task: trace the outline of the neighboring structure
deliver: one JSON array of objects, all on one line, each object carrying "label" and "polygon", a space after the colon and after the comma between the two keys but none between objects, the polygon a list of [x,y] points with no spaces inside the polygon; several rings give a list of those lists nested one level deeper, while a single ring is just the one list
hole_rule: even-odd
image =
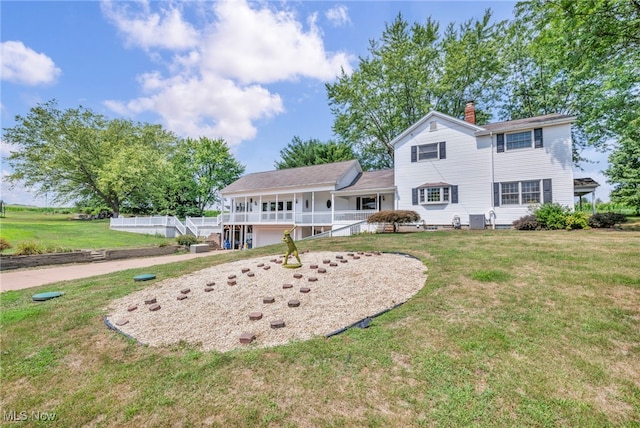
[{"label": "neighboring structure", "polygon": [[438,112],[431,112],[392,141],[395,151],[395,183],[397,190],[397,209],[415,209],[427,225],[450,225],[456,221],[474,228],[484,228],[485,222],[494,226],[511,226],[512,222],[526,214],[532,205],[553,202],[573,208],[574,200],[571,129],[574,117],[555,114],[479,126],[475,125],[474,104],[468,103],[465,113],[465,122]]},{"label": "neighboring structure", "polygon": [[[395,151],[394,170],[363,172],[357,160],[248,174],[220,191],[228,207],[219,218],[187,218],[185,225],[171,218],[152,220],[154,227],[171,227],[174,223],[178,233],[191,233],[198,236],[219,235],[221,243],[229,248],[247,248],[263,246],[281,242],[283,230],[295,227],[295,240],[327,234],[338,236],[377,230],[365,221],[374,212],[391,209],[414,210],[422,216],[418,228],[465,227],[481,229],[488,227],[511,227],[513,221],[529,213],[531,207],[549,201],[573,208],[575,196],[595,191],[598,184],[589,179],[573,179],[571,127],[575,117],[555,114],[479,126],[475,125],[475,111],[472,103],[467,103],[464,121],[435,111],[428,114],[392,141]],[[112,227],[124,230],[132,221],[112,219]]]}]

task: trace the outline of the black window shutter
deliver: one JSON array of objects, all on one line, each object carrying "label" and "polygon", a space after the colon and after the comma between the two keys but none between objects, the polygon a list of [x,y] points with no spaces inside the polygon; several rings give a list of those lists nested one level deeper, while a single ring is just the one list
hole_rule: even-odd
[{"label": "black window shutter", "polygon": [[413,188],[412,191],[412,204],[414,205],[418,205],[418,190],[417,188]]},{"label": "black window shutter", "polygon": [[504,134],[498,134],[496,135],[497,141],[497,152],[503,152],[505,151],[504,138]]},{"label": "black window shutter", "polygon": [[446,142],[440,142],[439,145],[439,158],[441,159],[445,159],[446,157]]},{"label": "black window shutter", "polygon": [[358,197],[356,199],[356,210],[361,210],[361,199],[362,198]]},{"label": "black window shutter", "polygon": [[411,162],[417,162],[417,146],[411,146]]},{"label": "black window shutter", "polygon": [[543,146],[543,137],[542,128],[538,128],[534,129],[534,147],[537,148],[542,148]]},{"label": "black window shutter", "polygon": [[451,185],[451,203],[453,204],[457,204],[458,202],[458,187],[457,185],[453,185],[452,187]]},{"label": "black window shutter", "polygon": [[494,206],[500,206],[500,183],[493,183],[493,192]]},{"label": "black window shutter", "polygon": [[543,203],[551,203],[552,201],[552,180],[550,179],[543,179]]}]

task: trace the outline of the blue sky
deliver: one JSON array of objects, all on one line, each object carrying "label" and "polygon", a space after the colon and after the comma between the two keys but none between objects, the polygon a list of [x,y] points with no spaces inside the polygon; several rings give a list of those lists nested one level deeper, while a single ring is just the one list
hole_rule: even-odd
[{"label": "blue sky", "polygon": [[[357,66],[357,59],[368,55],[369,40],[379,40],[386,23],[391,23],[400,12],[406,21],[424,23],[429,15],[440,23],[442,30],[449,23],[481,17],[487,8],[491,8],[495,20],[511,19],[514,1],[327,1],[248,2],[243,1],[201,1],[175,2],[163,1],[109,2],[87,1],[1,1],[0,6],[2,56],[0,121],[3,128],[14,126],[15,115],[25,115],[37,103],[56,99],[62,109],[83,106],[112,118],[123,117],[162,125],[180,136],[224,138],[247,172],[272,170],[281,150],[296,136],[303,139],[316,138],[326,141],[332,138],[333,117],[330,113],[324,84],[333,81],[343,67],[347,72]],[[575,170],[575,177],[591,176],[602,185],[596,196],[608,201],[609,186],[599,171],[606,167],[603,154],[587,153],[589,157],[603,162],[583,165],[584,171]],[[1,198],[10,203],[45,205],[48,201],[19,186],[11,190],[3,178]],[[11,172],[5,159],[12,147],[2,143],[2,178]]]}]

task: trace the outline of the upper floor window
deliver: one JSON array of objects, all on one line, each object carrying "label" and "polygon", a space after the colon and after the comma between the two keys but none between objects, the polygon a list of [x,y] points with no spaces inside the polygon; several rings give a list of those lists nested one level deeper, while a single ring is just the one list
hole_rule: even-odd
[{"label": "upper floor window", "polygon": [[543,137],[542,128],[537,128],[533,130],[505,134],[501,133],[496,135],[496,142],[497,152],[502,152],[514,150],[530,148],[532,147],[539,148],[543,148]]},{"label": "upper floor window", "polygon": [[506,135],[506,146],[507,150],[511,150],[525,148],[531,148],[531,134],[530,130],[525,132],[521,132],[509,134]]},{"label": "upper floor window", "polygon": [[421,145],[411,146],[411,162],[416,162],[420,161],[429,160],[446,159],[446,142],[436,142],[438,143],[423,144]]}]

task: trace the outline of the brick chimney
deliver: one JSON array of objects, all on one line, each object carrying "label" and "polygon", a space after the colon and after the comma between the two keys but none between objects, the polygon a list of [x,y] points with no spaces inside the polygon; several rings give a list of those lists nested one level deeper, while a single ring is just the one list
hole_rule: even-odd
[{"label": "brick chimney", "polygon": [[464,112],[465,117],[464,118],[465,121],[471,124],[475,124],[475,113],[474,100],[469,100],[471,101],[467,101]]}]

